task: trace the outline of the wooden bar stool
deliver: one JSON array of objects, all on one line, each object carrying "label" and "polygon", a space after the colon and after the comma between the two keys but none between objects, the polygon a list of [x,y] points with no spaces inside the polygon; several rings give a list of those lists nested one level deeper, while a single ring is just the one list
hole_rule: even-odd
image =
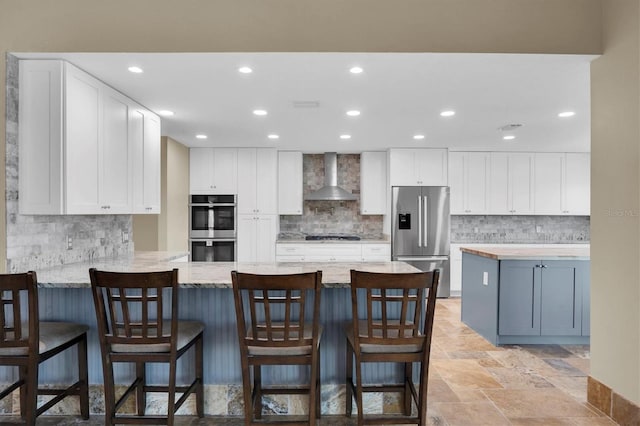
[{"label": "wooden bar stool", "polygon": [[[347,325],[345,330],[347,341],[346,374],[346,414],[351,417],[353,393],[355,393],[358,410],[358,426],[365,424],[388,424],[411,423],[426,426],[428,368],[435,306],[439,275],[438,271],[404,274],[363,272],[351,270],[351,292],[353,320]],[[363,392],[401,392],[403,396],[403,415],[393,416],[365,416],[363,412]],[[400,363],[404,365],[403,383],[368,386],[363,385],[362,364],[371,362]],[[420,367],[418,391],[413,382],[413,363],[419,363]],[[417,416],[412,416],[412,398],[417,406]],[[353,365],[355,355],[356,384],[353,383]]]},{"label": "wooden bar stool", "polygon": [[[178,270],[155,272],[132,273],[99,271],[94,268],[89,270],[96,311],[103,366],[105,397],[105,421],[106,425],[121,424],[162,424],[173,425],[175,413],[191,393],[195,393],[197,417],[204,417],[203,378],[203,323],[196,321],[178,321]],[[116,402],[113,363],[136,363],[136,379]],[[176,386],[176,361],[191,348],[195,347],[195,378],[189,386]],[[169,363],[168,386],[151,386],[146,383],[145,365],[147,363]],[[167,416],[145,415],[146,397],[147,392],[163,392],[168,393]],[[132,393],[136,394],[137,415],[118,414],[119,409]],[[183,394],[176,402],[176,392]]]},{"label": "wooden bar stool", "polygon": [[[20,388],[20,412],[27,425],[34,425],[36,417],[40,415],[68,396],[79,395],[81,415],[84,420],[89,418],[88,378],[87,359],[87,331],[89,327],[85,325],[72,323],[39,321],[38,306],[37,280],[35,271],[21,274],[0,274],[0,366],[19,366],[19,379],[0,393],[0,400],[8,396],[16,389]],[[65,389],[38,389],[38,368],[39,364],[77,344],[78,366],[78,381]],[[37,395],[55,395],[52,399],[37,408]],[[22,317],[26,311],[26,319]]]},{"label": "wooden bar stool", "polygon": [[[315,425],[315,419],[320,417],[320,361],[319,344],[321,336],[321,328],[319,324],[321,277],[321,271],[308,273],[284,275],[260,275],[241,273],[232,270],[232,278],[242,367],[245,425],[262,424],[258,420],[262,419],[262,396],[272,394],[309,394],[309,420],[297,421],[289,419],[277,422],[278,424],[301,425]],[[304,387],[279,386],[263,387],[261,367],[265,365],[306,365],[310,367],[310,376],[309,385]],[[253,372],[253,389],[250,381]]]}]

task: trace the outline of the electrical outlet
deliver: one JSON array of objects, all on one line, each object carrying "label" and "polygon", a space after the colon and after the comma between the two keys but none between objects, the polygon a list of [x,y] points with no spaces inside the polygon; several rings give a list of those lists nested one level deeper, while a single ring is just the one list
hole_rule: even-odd
[{"label": "electrical outlet", "polygon": [[536,225],[535,229],[536,231],[536,233],[541,233],[542,231],[542,226],[540,225]]},{"label": "electrical outlet", "polygon": [[123,243],[127,243],[129,240],[129,236],[128,232],[124,231],[122,233],[122,241]]},{"label": "electrical outlet", "polygon": [[489,282],[489,276],[488,272],[483,272],[483,276],[482,283],[483,285],[488,286]]},{"label": "electrical outlet", "polygon": [[72,238],[69,234],[67,237],[67,250],[71,250],[73,247],[73,243]]},{"label": "electrical outlet", "polygon": [[477,233],[475,234],[479,233],[479,228],[478,227],[474,227],[474,233]]}]

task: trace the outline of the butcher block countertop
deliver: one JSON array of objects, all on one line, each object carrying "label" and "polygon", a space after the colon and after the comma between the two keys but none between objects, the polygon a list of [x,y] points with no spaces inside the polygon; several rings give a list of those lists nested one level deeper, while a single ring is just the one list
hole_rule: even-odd
[{"label": "butcher block countertop", "polygon": [[227,262],[187,262],[183,261],[187,253],[167,252],[136,252],[129,255],[68,264],[37,270],[38,286],[45,288],[90,288],[89,268],[111,271],[130,272],[160,271],[178,268],[178,281],[181,287],[202,288],[231,288],[231,271],[236,270],[240,272],[262,274],[283,274],[322,271],[322,283],[324,288],[341,287],[349,287],[351,269],[373,272],[381,272],[400,273],[419,272],[419,270],[404,262],[287,262],[257,263]]},{"label": "butcher block countertop", "polygon": [[582,247],[542,247],[538,248],[532,247],[522,248],[494,247],[484,247],[480,246],[468,247],[460,247],[461,252],[485,257],[497,260],[590,260],[590,250],[588,246]]}]

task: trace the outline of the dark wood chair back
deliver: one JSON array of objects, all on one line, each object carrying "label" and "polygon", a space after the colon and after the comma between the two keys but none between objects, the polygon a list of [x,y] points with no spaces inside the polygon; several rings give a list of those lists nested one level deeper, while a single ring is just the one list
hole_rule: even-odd
[{"label": "dark wood chair back", "polygon": [[97,314],[99,335],[102,342],[108,349],[117,344],[154,346],[162,345],[175,351],[176,345],[178,309],[178,270],[155,272],[135,272],[129,273],[102,271],[93,268],[89,270]]},{"label": "dark wood chair back", "polygon": [[232,271],[232,279],[241,352],[246,353],[252,348],[270,348],[315,347],[318,338],[321,277],[321,271],[307,273],[284,275],[256,275]]},{"label": "dark wood chair back", "polygon": [[[7,350],[16,353],[22,352],[26,354],[30,352],[37,353],[38,349],[39,333],[38,335],[39,325],[37,290],[37,278],[35,272],[31,271],[23,274],[0,274],[0,351]],[[23,326],[28,323],[27,329]]]},{"label": "dark wood chair back", "polygon": [[356,352],[364,345],[400,345],[419,348],[427,353],[431,340],[431,333],[435,308],[435,297],[439,280],[439,271],[412,273],[376,273],[351,270],[351,287],[353,322],[354,338]]}]

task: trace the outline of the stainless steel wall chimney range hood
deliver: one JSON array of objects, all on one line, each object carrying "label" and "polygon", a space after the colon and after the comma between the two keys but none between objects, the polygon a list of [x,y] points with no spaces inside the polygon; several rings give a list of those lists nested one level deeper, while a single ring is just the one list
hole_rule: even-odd
[{"label": "stainless steel wall chimney range hood", "polygon": [[321,188],[305,196],[305,200],[316,201],[346,201],[357,200],[358,197],[337,185],[337,152],[328,152],[324,154],[325,185]]}]

